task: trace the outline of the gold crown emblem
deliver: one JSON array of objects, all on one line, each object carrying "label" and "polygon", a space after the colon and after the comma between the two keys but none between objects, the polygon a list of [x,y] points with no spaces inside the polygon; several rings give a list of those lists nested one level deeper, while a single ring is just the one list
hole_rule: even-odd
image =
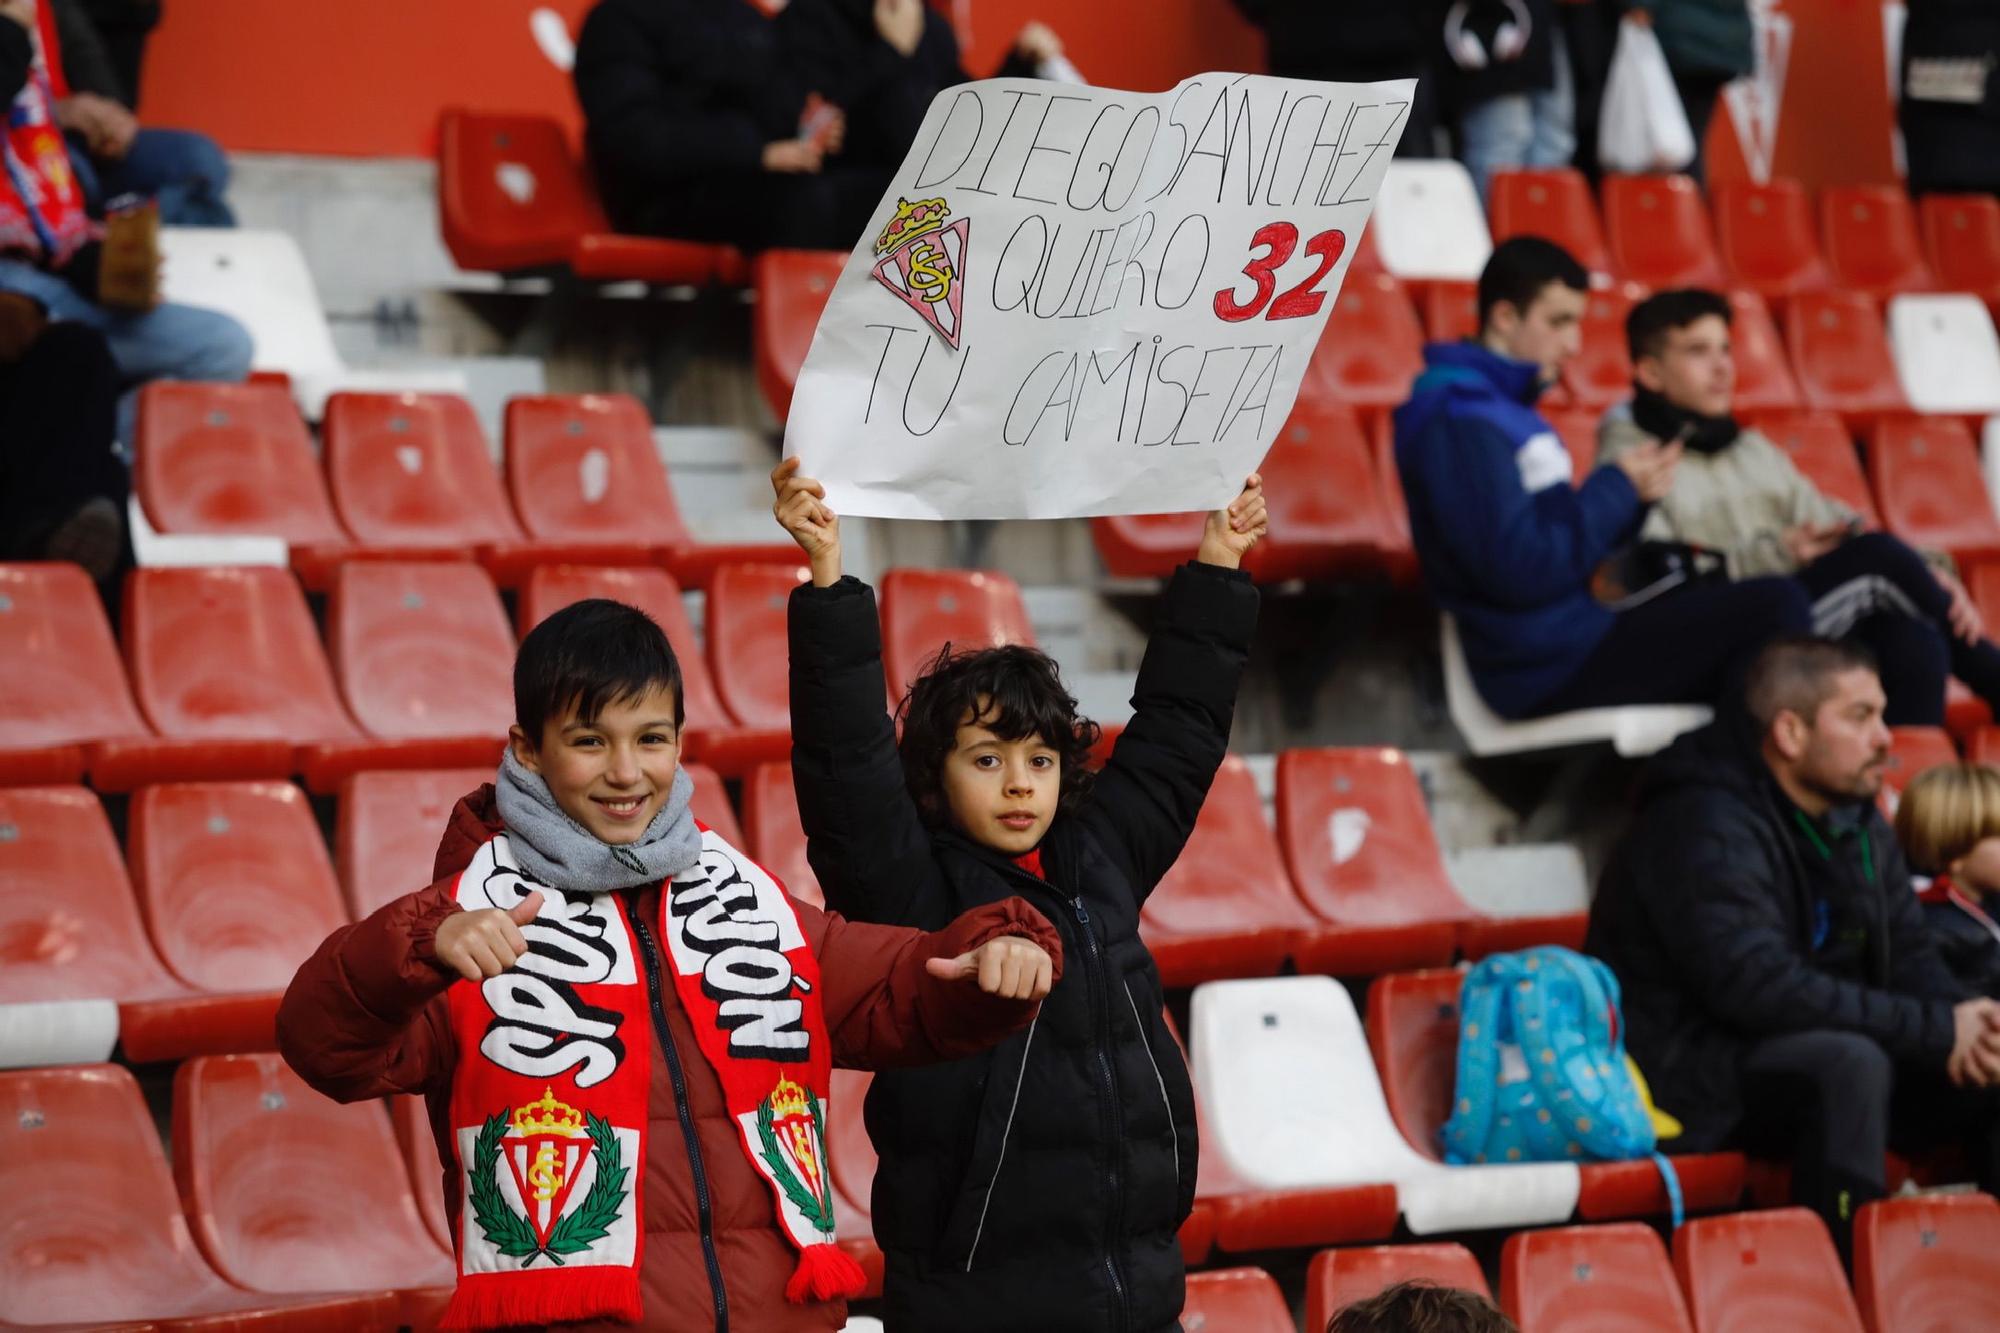
[{"label": "gold crown emblem", "polygon": [[574,1137],[581,1133],[584,1120],[584,1114],[553,1098],[552,1087],[546,1087],[542,1098],[515,1109],[511,1118],[512,1128],[523,1135],[556,1134]]},{"label": "gold crown emblem", "polygon": [[897,212],[881,232],[875,245],[875,251],[879,254],[895,248],[914,237],[942,230],[950,210],[946,201],[942,197],[913,202],[899,198],[897,202]]},{"label": "gold crown emblem", "polygon": [[797,1116],[809,1115],[810,1107],[806,1092],[800,1085],[786,1078],[781,1079],[770,1094],[769,1103],[775,1120],[782,1120]]}]

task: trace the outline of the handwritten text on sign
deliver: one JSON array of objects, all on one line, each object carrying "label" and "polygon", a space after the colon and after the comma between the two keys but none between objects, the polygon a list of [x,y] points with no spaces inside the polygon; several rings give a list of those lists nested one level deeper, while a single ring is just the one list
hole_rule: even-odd
[{"label": "handwritten text on sign", "polygon": [[786,439],[841,513],[904,518],[1041,518],[1208,509],[1226,502],[1284,425],[1406,119],[1413,83],[1333,84],[1210,73],[1156,95],[998,79],[945,90],[933,103],[909,154],[831,295],[797,384]]}]

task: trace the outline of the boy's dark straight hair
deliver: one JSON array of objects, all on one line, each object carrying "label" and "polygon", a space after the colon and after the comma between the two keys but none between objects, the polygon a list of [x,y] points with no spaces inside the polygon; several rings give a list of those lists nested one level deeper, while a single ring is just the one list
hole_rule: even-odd
[{"label": "boy's dark straight hair", "polygon": [[942,787],[943,764],[955,745],[958,727],[972,720],[1008,742],[1039,736],[1060,758],[1059,810],[1068,811],[1084,796],[1094,775],[1086,765],[1101,732],[1097,724],[1078,716],[1076,699],[1064,688],[1056,662],[1038,649],[1015,645],[956,651],[948,642],[921,672],[898,707],[903,730],[899,746],[908,791],[928,826],[942,827],[950,817]]},{"label": "boy's dark straight hair", "polygon": [[1370,1298],[1347,1305],[1331,1318],[1324,1333],[1519,1333],[1518,1326],[1487,1299],[1477,1293],[1415,1279],[1394,1285]]},{"label": "boy's dark straight hair", "polygon": [[632,606],[606,599],[586,599],[562,608],[533,628],[520,644],[514,669],[515,720],[532,745],[540,745],[545,724],[574,708],[579,719],[592,723],[606,705],[638,699],[654,688],[671,689],[674,697],[674,724],[678,733],[684,720],[682,677],[678,662],[664,632],[647,614]]},{"label": "boy's dark straight hair", "polygon": [[1525,313],[1548,286],[1556,283],[1580,292],[1589,290],[1589,275],[1580,263],[1558,244],[1538,236],[1525,235],[1512,237],[1495,247],[1477,283],[1477,322],[1482,334],[1487,327],[1493,307],[1504,302]]},{"label": "boy's dark straight hair", "polygon": [[1646,356],[1659,356],[1665,349],[1669,333],[1688,327],[1700,319],[1715,315],[1733,327],[1733,311],[1727,299],[1721,294],[1707,289],[1687,288],[1656,293],[1634,306],[1627,315],[1626,328],[1629,354],[1634,361]]}]

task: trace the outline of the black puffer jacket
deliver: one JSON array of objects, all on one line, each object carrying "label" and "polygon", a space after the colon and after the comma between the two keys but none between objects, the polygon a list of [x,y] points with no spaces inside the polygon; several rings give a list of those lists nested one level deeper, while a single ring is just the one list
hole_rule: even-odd
[{"label": "black puffer jacket", "polygon": [[1056,819],[1040,848],[1047,883],[955,833],[927,830],[909,797],[886,710],[875,597],[857,580],[794,592],[790,614],[794,774],[811,862],[832,907],[856,919],[913,925],[947,921],[969,906],[1018,894],[1042,909],[1064,934],[1065,972],[1030,1029],[977,1058],[877,1076],[865,1110],[880,1162],[872,1201],[876,1236],[888,1259],[885,1322],[892,1333],[1160,1333],[1177,1328],[1185,1287],[1177,1230],[1192,1207],[1198,1153],[1191,1080],[1162,1015],[1162,985],[1137,931],[1140,905],[1179,855],[1225,751],[1259,597],[1244,574],[1193,564],[1176,572],[1137,680],[1136,713],[1083,806]]},{"label": "black puffer jacket", "polygon": [[[1831,861],[1800,845],[1795,816],[1756,749],[1747,721],[1730,719],[1683,737],[1650,764],[1642,781],[1638,817],[1606,867],[1593,905],[1586,949],[1612,966],[1621,983],[1628,1045],[1661,1107],[1682,1121],[1687,1134],[1675,1147],[1694,1152],[1722,1145],[1742,1116],[1739,1063],[1746,1047],[1761,1037],[1829,1028],[1871,1037],[1896,1059],[1942,1070],[1954,1043],[1953,1005],[1964,994],[1945,969],[1925,926],[1908,870],[1890,827],[1872,807],[1859,811],[1861,836],[1840,843]],[[1855,917],[1853,976],[1827,969],[1815,955],[1818,905],[1827,901]]]}]

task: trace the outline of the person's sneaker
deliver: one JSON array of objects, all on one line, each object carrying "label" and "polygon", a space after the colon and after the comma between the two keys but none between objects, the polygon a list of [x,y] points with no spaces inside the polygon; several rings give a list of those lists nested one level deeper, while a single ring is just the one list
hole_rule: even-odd
[{"label": "person's sneaker", "polygon": [[72,562],[81,566],[94,582],[100,582],[109,577],[117,565],[123,532],[122,521],[117,505],[108,497],[98,496],[88,501],[52,531],[43,549],[48,559]]}]

